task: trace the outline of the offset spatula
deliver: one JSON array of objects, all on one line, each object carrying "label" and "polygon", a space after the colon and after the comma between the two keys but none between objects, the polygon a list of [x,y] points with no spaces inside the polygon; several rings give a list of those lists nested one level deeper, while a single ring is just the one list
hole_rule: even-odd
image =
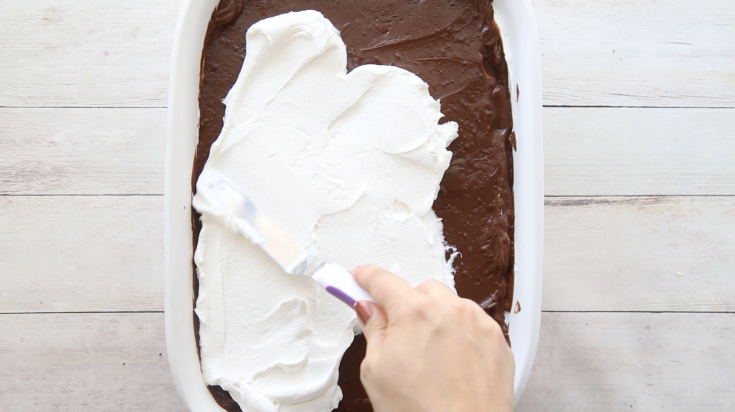
[{"label": "offset spatula", "polygon": [[356,302],[363,300],[373,301],[369,294],[355,282],[350,272],[336,264],[325,262],[318,256],[305,250],[267,216],[263,214],[245,192],[219,172],[205,169],[199,177],[196,185],[197,193],[193,199],[192,205],[201,214],[207,214],[218,218],[227,227],[243,235],[260,248],[282,268],[286,273],[294,275],[304,275],[312,278],[328,292],[353,308]]}]

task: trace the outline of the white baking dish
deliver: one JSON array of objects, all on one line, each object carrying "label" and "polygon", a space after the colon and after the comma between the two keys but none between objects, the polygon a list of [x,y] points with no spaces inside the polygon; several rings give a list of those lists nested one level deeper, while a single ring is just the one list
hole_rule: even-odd
[{"label": "white baking dish", "polygon": [[[191,173],[198,136],[198,97],[201,51],[208,21],[219,0],[185,0],[178,21],[175,34],[170,79],[165,185],[165,313],[168,358],[175,383],[187,407],[193,411],[222,411],[210,394],[203,380],[196,346],[193,319],[191,197]],[[514,308],[521,307],[520,312],[508,314],[512,347],[516,362],[515,397],[518,402],[531,373],[539,336],[541,305],[543,239],[543,153],[542,148],[540,52],[538,34],[530,0],[494,0],[495,16],[501,32],[511,75],[511,91],[514,107],[514,119],[518,150],[514,155],[516,220],[516,267]],[[517,85],[521,95],[515,94]]]}]

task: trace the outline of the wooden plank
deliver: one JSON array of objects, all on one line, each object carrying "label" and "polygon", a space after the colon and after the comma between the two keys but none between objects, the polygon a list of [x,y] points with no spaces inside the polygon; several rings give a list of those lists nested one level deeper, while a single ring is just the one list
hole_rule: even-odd
[{"label": "wooden plank", "polygon": [[731,39],[735,38],[735,2],[716,0],[689,1],[683,0],[639,1],[599,0],[593,2],[582,0],[534,0],[533,4],[538,22],[541,40],[544,93],[544,105],[573,105],[699,107],[735,107],[735,43]]},{"label": "wooden plank", "polygon": [[163,313],[143,314],[63,314],[0,315],[0,362],[3,366],[3,372],[0,376],[0,403],[4,411],[117,411],[182,411],[184,408],[175,390],[169,370],[165,350]]},{"label": "wooden plank", "polygon": [[[544,313],[542,319],[541,339],[533,374],[517,411],[625,410],[726,411],[735,403],[735,354],[728,346],[735,329],[735,314],[567,313]],[[4,366],[0,388],[0,401],[4,410],[155,411],[182,410],[166,365],[162,313],[146,314],[0,315],[0,361]]]},{"label": "wooden plank", "polygon": [[543,309],[558,311],[735,311],[735,222],[735,197],[603,197],[599,198],[546,198],[546,237],[543,297]]},{"label": "wooden plank", "polygon": [[[735,195],[735,163],[730,159],[735,151],[735,109],[545,108],[546,194],[556,196],[633,195]],[[16,109],[0,108],[0,152],[0,193],[19,194],[162,194],[165,140],[165,109]]]},{"label": "wooden plank", "polygon": [[[735,37],[735,3],[716,0],[645,2],[603,0],[591,3],[580,0],[533,0],[541,37],[545,105],[574,105],[735,107],[735,43],[726,40]],[[0,51],[14,57],[0,62],[0,106],[42,107],[59,106],[165,107],[167,98],[167,81],[173,32],[181,0],[106,2],[101,5],[93,0],[65,1],[29,0],[6,5],[0,17]]]},{"label": "wooden plank", "polygon": [[0,109],[0,153],[0,193],[11,194],[162,194],[166,127],[166,109]]},{"label": "wooden plank", "polygon": [[735,333],[735,314],[567,313],[543,313],[540,344],[531,379],[516,412],[617,411],[730,411],[735,403],[735,352],[731,348],[732,337]]},{"label": "wooden plank", "polygon": [[100,311],[130,311],[163,310],[163,198],[159,196],[133,196],[111,197],[85,196],[68,197],[60,196],[34,196],[28,197],[0,196],[0,229],[0,262],[4,263],[0,276],[0,313],[15,312]]},{"label": "wooden plank", "polygon": [[557,196],[642,195],[735,195],[735,163],[732,159],[735,152],[735,110],[731,109],[553,108],[544,108],[544,122],[546,195]]},{"label": "wooden plank", "polygon": [[144,0],[111,1],[83,0],[69,1],[47,0],[24,0],[4,3],[0,19],[0,52],[4,57],[0,61],[0,106],[99,106],[122,107],[166,107],[169,68],[174,27],[182,0],[148,1]]}]

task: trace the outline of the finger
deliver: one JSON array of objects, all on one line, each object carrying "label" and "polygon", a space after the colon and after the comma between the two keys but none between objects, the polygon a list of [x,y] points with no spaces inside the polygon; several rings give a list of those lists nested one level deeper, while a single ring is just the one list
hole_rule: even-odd
[{"label": "finger", "polygon": [[405,280],[392,273],[373,266],[360,266],[351,271],[356,282],[367,291],[378,305],[384,309],[389,316],[393,308],[408,299],[417,294],[416,290],[411,287]]},{"label": "finger", "polygon": [[443,283],[433,279],[420,283],[416,288],[416,290],[428,296],[435,298],[443,298],[456,297],[457,295],[453,290]]},{"label": "finger", "polygon": [[382,338],[387,326],[388,321],[385,313],[379,306],[372,302],[366,301],[358,301],[355,306],[361,328],[366,339],[373,344],[377,344]]}]

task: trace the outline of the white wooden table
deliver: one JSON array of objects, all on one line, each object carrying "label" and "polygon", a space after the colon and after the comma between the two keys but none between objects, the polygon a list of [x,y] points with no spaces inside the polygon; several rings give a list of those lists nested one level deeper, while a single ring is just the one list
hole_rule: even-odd
[{"label": "white wooden table", "polygon": [[[728,0],[534,0],[543,51],[546,182],[546,236],[544,296],[541,338],[535,370],[518,411],[735,411],[735,55],[735,2]],[[181,0],[0,0],[0,311],[0,411],[183,411],[169,375],[163,329],[162,195],[168,72],[173,31]]]}]

